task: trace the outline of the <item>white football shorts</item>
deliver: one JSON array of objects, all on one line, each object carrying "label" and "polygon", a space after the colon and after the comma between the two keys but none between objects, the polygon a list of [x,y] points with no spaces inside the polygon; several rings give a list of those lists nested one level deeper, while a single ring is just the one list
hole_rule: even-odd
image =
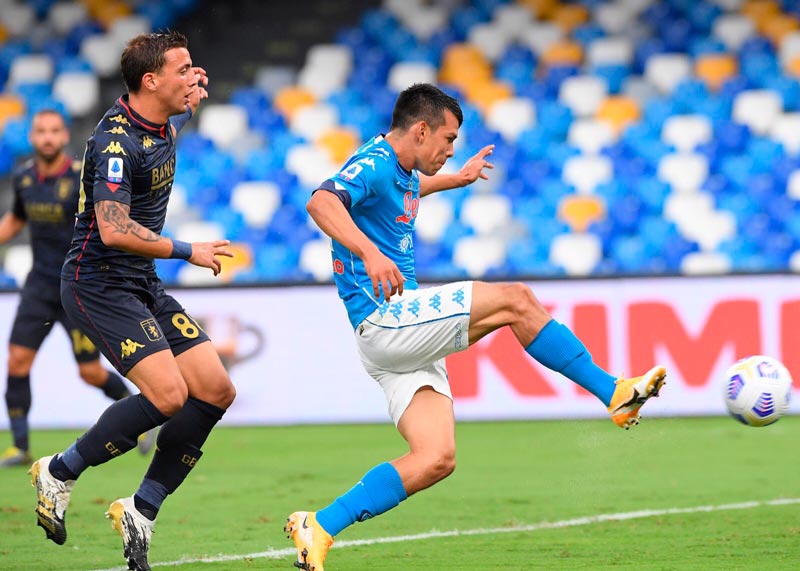
[{"label": "white football shorts", "polygon": [[395,295],[363,320],[356,328],[355,333],[361,361],[366,370],[380,385],[384,391],[392,420],[397,424],[417,391],[426,386],[452,399],[445,364],[445,356],[467,349],[469,344],[468,335],[473,281],[465,281],[446,285],[416,290],[406,290],[402,296]]}]

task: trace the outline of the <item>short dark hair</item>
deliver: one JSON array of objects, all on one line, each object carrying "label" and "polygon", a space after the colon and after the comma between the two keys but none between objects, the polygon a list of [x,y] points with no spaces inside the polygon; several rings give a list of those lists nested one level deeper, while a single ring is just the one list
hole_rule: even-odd
[{"label": "short dark hair", "polygon": [[165,53],[171,49],[188,47],[188,39],[179,32],[169,30],[165,32],[142,34],[130,39],[121,57],[121,70],[124,81],[129,92],[134,93],[138,92],[141,87],[141,79],[146,73],[157,72],[162,68],[165,62]]},{"label": "short dark hair", "polygon": [[398,97],[393,110],[391,129],[406,130],[418,121],[423,120],[434,130],[444,124],[444,110],[452,111],[460,127],[464,118],[458,101],[431,84],[421,83],[410,86],[402,91]]}]

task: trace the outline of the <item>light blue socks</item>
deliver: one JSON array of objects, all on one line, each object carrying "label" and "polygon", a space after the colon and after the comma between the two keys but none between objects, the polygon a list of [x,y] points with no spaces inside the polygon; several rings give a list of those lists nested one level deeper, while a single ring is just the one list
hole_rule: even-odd
[{"label": "light blue socks", "polygon": [[525,348],[526,352],[543,365],[550,369],[560,373],[598,397],[605,405],[609,405],[614,391],[616,378],[612,376],[595,364],[590,353],[581,341],[565,326],[552,319],[542,329],[530,345]]},{"label": "light blue socks", "polygon": [[356,485],[325,508],[316,514],[316,520],[331,536],[335,536],[344,529],[357,521],[364,521],[387,511],[395,507],[402,501],[406,499],[407,495],[398,472],[389,462],[380,464],[368,471]]}]

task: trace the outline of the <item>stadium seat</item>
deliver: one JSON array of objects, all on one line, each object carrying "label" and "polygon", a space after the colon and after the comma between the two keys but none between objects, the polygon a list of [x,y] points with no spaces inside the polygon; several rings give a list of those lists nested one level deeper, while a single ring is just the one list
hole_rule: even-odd
[{"label": "stadium seat", "polygon": [[473,105],[480,109],[484,115],[488,114],[492,106],[499,102],[510,99],[513,95],[513,89],[507,83],[498,81],[491,80],[489,81],[476,83],[466,87],[465,94],[468,101]]},{"label": "stadium seat", "polygon": [[769,137],[782,145],[785,154],[794,157],[800,156],[800,113],[783,113],[778,117],[769,130]]},{"label": "stadium seat", "polygon": [[98,34],[86,37],[81,44],[80,51],[80,55],[91,64],[94,71],[102,78],[108,78],[119,72],[119,63],[123,48],[114,37],[107,34]]},{"label": "stadium seat", "polygon": [[478,48],[481,52],[490,62],[494,63],[498,61],[509,45],[512,38],[510,33],[499,26],[489,23],[475,25],[471,28],[468,34],[467,41]]},{"label": "stadium seat", "polygon": [[575,117],[585,117],[594,115],[601,104],[608,94],[608,86],[604,80],[594,75],[572,76],[564,80],[560,87],[558,101],[570,109]]},{"label": "stadium seat", "polygon": [[0,23],[9,34],[14,37],[24,37],[29,35],[34,27],[36,22],[36,14],[33,6],[26,4],[21,4],[14,2],[6,2],[0,11]]},{"label": "stadium seat", "polygon": [[566,160],[563,167],[562,180],[566,183],[573,186],[579,194],[590,194],[594,192],[597,186],[611,181],[613,177],[613,163],[608,157],[601,155],[577,155]]},{"label": "stadium seat", "polygon": [[302,186],[308,189],[315,189],[322,182],[334,174],[339,169],[340,165],[333,163],[326,150],[316,145],[304,144],[299,144],[291,147],[287,153],[285,167],[287,171],[297,176]]},{"label": "stadium seat", "polygon": [[786,193],[791,199],[800,201],[800,169],[793,171],[788,178],[787,182],[787,186]]},{"label": "stadium seat", "polygon": [[493,18],[494,25],[503,31],[507,38],[512,41],[517,42],[522,39],[529,26],[533,25],[534,21],[532,12],[527,8],[520,4],[506,4],[497,6],[494,11]]},{"label": "stadium seat", "polygon": [[644,77],[652,84],[663,94],[671,94],[675,87],[680,83],[691,76],[692,70],[692,66],[691,61],[687,55],[676,53],[665,53],[651,56],[646,63]]},{"label": "stadium seat", "polygon": [[705,54],[697,58],[695,62],[695,75],[701,79],[709,89],[717,91],[727,81],[735,76],[738,70],[738,64],[736,58],[729,54]]},{"label": "stadium seat", "polygon": [[100,92],[100,82],[97,76],[91,72],[64,72],[57,76],[53,84],[53,96],[63,103],[70,115],[77,117],[84,117],[88,115],[95,109],[99,102]]},{"label": "stadium seat", "polygon": [[473,236],[467,236],[456,240],[453,249],[453,262],[455,266],[464,269],[470,278],[481,278],[491,269],[500,267],[504,263],[506,255],[506,248],[503,240],[496,237],[483,236],[479,237]]},{"label": "stadium seat", "polygon": [[563,40],[564,34],[561,28],[556,23],[536,21],[522,32],[521,43],[529,48],[535,54],[539,57],[543,56],[552,46]]},{"label": "stadium seat", "polygon": [[589,12],[586,6],[578,4],[561,4],[556,7],[552,15],[552,21],[556,23],[566,34],[571,34],[577,28],[582,25],[587,23],[589,19]]},{"label": "stadium seat", "polygon": [[292,133],[301,137],[310,142],[316,141],[323,133],[332,129],[337,126],[339,118],[338,110],[332,105],[328,103],[319,102],[299,108],[292,116],[289,122],[289,128]]},{"label": "stadium seat", "polygon": [[731,259],[728,255],[718,252],[692,252],[685,255],[682,260],[680,269],[682,274],[687,275],[718,275],[730,273],[733,268]]},{"label": "stadium seat", "polygon": [[584,154],[596,154],[605,148],[613,145],[617,139],[617,135],[608,124],[608,123],[594,119],[578,119],[571,123],[567,137],[567,142],[572,146],[578,149]]},{"label": "stadium seat", "polygon": [[437,75],[437,70],[431,63],[425,62],[397,62],[390,69],[387,83],[388,87],[398,93],[404,89],[416,83],[436,83]]},{"label": "stadium seat", "polygon": [[550,250],[549,261],[553,264],[563,268],[568,276],[587,276],[593,271],[602,258],[602,243],[596,235],[587,233],[569,233],[556,236],[552,242]]},{"label": "stadium seat", "polygon": [[227,238],[226,229],[218,223],[207,221],[189,221],[179,225],[175,230],[175,238],[182,241],[189,242],[207,242],[217,240],[222,240]]},{"label": "stadium seat", "polygon": [[696,192],[692,193],[671,193],[664,202],[663,213],[665,219],[675,223],[678,227],[682,224],[690,224],[694,221],[705,216],[710,216],[714,209],[714,201],[712,196],[705,192]]},{"label": "stadium seat", "polygon": [[623,37],[604,37],[593,41],[587,46],[586,60],[589,65],[593,67],[608,65],[622,65],[627,66],[633,64],[633,45],[630,39]]},{"label": "stadium seat", "polygon": [[353,55],[349,47],[339,44],[318,44],[311,47],[307,53],[305,64],[299,72],[298,77],[298,85],[308,90],[318,98],[323,99],[335,91],[345,86],[353,66]]},{"label": "stadium seat", "polygon": [[244,136],[247,131],[248,125],[247,111],[239,105],[223,104],[207,104],[200,112],[198,130],[201,135],[215,143],[218,147],[223,149],[229,147],[238,139]]},{"label": "stadium seat", "polygon": [[10,246],[6,249],[3,261],[3,272],[8,275],[12,276],[16,281],[18,287],[22,287],[28,274],[32,268],[33,262],[33,255],[30,246],[26,244],[16,244]]},{"label": "stadium seat", "polygon": [[328,152],[333,163],[338,164],[344,163],[357,148],[360,144],[360,138],[353,130],[349,128],[336,127],[323,132],[316,141],[316,144]]},{"label": "stadium seat", "polygon": [[52,28],[59,36],[64,36],[80,23],[88,20],[88,12],[86,6],[79,2],[58,1],[51,5],[46,21],[48,26]]},{"label": "stadium seat", "polygon": [[21,118],[25,112],[25,105],[22,99],[18,96],[11,94],[0,94],[0,132],[9,120]]},{"label": "stadium seat", "polygon": [[507,228],[511,220],[511,202],[508,197],[496,194],[476,193],[465,198],[461,206],[460,217],[461,222],[466,226],[473,229],[476,234],[481,235],[491,234]]},{"label": "stadium seat", "polygon": [[278,90],[274,97],[273,105],[284,117],[288,121],[300,108],[314,103],[317,99],[313,93],[305,88],[294,86],[290,86]]},{"label": "stadium seat", "polygon": [[151,23],[146,17],[139,15],[124,15],[114,20],[108,31],[109,35],[114,38],[117,43],[124,48],[124,47],[130,39],[140,34],[149,33],[152,29]]},{"label": "stadium seat", "polygon": [[281,195],[280,190],[274,182],[266,181],[248,181],[239,183],[232,189],[230,204],[234,210],[241,213],[247,226],[259,228],[266,228],[281,203]]},{"label": "stadium seat", "polygon": [[454,208],[452,203],[449,199],[437,194],[425,197],[421,205],[415,224],[415,234],[418,239],[428,243],[435,243],[441,241],[448,227],[454,219]]},{"label": "stadium seat", "polygon": [[533,127],[536,120],[536,110],[532,101],[527,98],[512,97],[494,102],[489,108],[486,120],[486,126],[501,134],[507,142],[515,143],[523,132]]},{"label": "stadium seat", "polygon": [[695,150],[697,146],[707,143],[712,140],[713,130],[711,122],[707,117],[699,115],[673,115],[665,121],[661,133],[661,138],[663,142],[674,147],[678,152],[687,153]]},{"label": "stadium seat", "polygon": [[618,133],[624,130],[631,124],[637,121],[641,118],[641,110],[637,102],[632,98],[625,96],[611,96],[602,101],[596,112],[596,118],[610,125],[613,130]]},{"label": "stadium seat", "polygon": [[281,90],[296,84],[297,72],[293,67],[285,65],[266,65],[258,68],[255,75],[254,86],[272,98]]},{"label": "stadium seat", "polygon": [[712,28],[712,33],[714,37],[722,41],[728,50],[732,52],[738,52],[746,41],[754,36],[756,32],[755,25],[751,19],[741,14],[733,14],[730,13],[722,15],[715,19]]},{"label": "stadium seat", "polygon": [[590,225],[603,220],[606,214],[605,209],[605,203],[601,198],[593,196],[580,196],[570,195],[562,198],[559,204],[558,211],[558,217],[567,224],[573,233],[581,233],[586,232]]},{"label": "stadium seat", "polygon": [[583,60],[583,48],[579,43],[568,40],[561,40],[550,44],[541,55],[541,62],[548,67],[563,67],[572,66],[577,67],[581,65]]},{"label": "stadium seat", "polygon": [[329,238],[324,238],[317,240],[313,240],[305,243],[300,250],[299,263],[300,269],[311,275],[315,281],[322,282],[328,282],[332,281],[332,268],[331,245]]},{"label": "stadium seat", "polygon": [[709,171],[708,159],[703,155],[696,153],[676,153],[666,155],[661,159],[658,165],[657,175],[659,179],[669,184],[674,192],[685,193],[691,193],[700,189],[708,177]]},{"label": "stadium seat", "polygon": [[12,61],[7,82],[7,88],[13,88],[21,84],[30,84],[51,83],[54,73],[54,65],[52,60],[49,56],[41,54],[27,54],[18,56]]},{"label": "stadium seat", "polygon": [[733,104],[732,117],[734,121],[746,125],[755,133],[761,135],[766,133],[780,115],[783,109],[783,103],[778,92],[767,90],[746,90],[738,94],[735,98]]}]

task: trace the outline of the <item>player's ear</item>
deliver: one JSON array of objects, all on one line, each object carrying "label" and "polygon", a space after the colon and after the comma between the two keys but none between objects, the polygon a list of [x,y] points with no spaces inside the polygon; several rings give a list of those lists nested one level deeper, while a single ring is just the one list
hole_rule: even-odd
[{"label": "player's ear", "polygon": [[153,91],[155,91],[157,87],[157,81],[156,76],[153,72],[148,72],[143,75],[141,84],[143,88]]},{"label": "player's ear", "polygon": [[412,129],[414,131],[415,137],[416,142],[421,144],[429,134],[430,128],[427,123],[423,119],[415,124]]}]

